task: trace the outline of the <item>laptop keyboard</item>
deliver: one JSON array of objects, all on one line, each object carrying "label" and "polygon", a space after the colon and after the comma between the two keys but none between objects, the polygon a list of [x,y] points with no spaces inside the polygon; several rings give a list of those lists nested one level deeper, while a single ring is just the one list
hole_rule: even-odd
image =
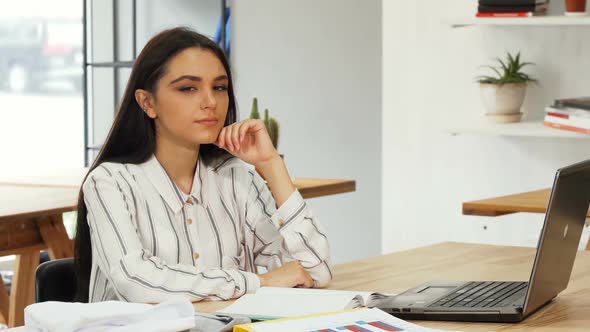
[{"label": "laptop keyboard", "polygon": [[479,308],[484,307],[502,307],[513,303],[516,299],[522,295],[522,291],[527,289],[528,282],[472,282],[454,292],[447,295],[428,307],[475,307]]}]

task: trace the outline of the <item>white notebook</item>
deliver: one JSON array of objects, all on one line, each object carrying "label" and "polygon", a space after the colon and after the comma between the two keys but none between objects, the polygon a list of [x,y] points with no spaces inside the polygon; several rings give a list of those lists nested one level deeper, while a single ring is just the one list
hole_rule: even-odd
[{"label": "white notebook", "polygon": [[289,288],[262,287],[254,294],[247,294],[238,299],[231,305],[217,312],[221,314],[239,315],[246,316],[255,320],[264,320],[298,316],[349,309],[374,306],[381,300],[394,295],[392,294],[387,294],[357,291],[328,290],[320,289]]}]

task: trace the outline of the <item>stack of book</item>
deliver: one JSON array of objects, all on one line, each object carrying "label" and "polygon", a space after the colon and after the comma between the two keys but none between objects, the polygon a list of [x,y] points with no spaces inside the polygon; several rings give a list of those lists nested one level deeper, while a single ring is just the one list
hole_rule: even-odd
[{"label": "stack of book", "polygon": [[478,11],[475,17],[528,17],[540,15],[545,15],[547,11],[549,0],[479,0]]},{"label": "stack of book", "polygon": [[578,98],[561,99],[555,100],[553,105],[546,107],[545,111],[544,125],[550,127],[555,128],[588,134],[590,134],[590,97],[582,97]]}]

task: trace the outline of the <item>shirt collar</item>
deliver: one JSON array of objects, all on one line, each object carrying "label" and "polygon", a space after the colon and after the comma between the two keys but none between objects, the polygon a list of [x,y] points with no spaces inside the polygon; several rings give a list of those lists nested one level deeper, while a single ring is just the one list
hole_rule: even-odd
[{"label": "shirt collar", "polygon": [[197,166],[193,178],[193,183],[191,189],[191,193],[192,198],[196,200],[198,203],[206,205],[206,195],[202,194],[207,185],[208,173],[208,168],[203,161],[202,158],[198,158]]},{"label": "shirt collar", "polygon": [[189,196],[197,203],[206,204],[204,200],[203,189],[207,182],[207,168],[203,161],[199,157],[195,172],[193,176],[193,182],[190,195],[183,193],[169,175],[168,175],[163,167],[153,154],[150,159],[139,165],[155,188],[174,213],[178,213],[183,207]]}]

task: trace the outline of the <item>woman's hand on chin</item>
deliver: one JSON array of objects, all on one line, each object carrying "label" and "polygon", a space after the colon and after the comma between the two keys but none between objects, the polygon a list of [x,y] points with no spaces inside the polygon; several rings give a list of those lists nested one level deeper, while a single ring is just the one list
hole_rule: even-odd
[{"label": "woman's hand on chin", "polygon": [[232,124],[223,128],[214,144],[219,147],[224,149],[233,155],[248,163],[253,165],[258,168],[262,168],[266,164],[270,163],[277,158],[280,158],[272,143],[263,121],[258,119],[248,119]]}]

